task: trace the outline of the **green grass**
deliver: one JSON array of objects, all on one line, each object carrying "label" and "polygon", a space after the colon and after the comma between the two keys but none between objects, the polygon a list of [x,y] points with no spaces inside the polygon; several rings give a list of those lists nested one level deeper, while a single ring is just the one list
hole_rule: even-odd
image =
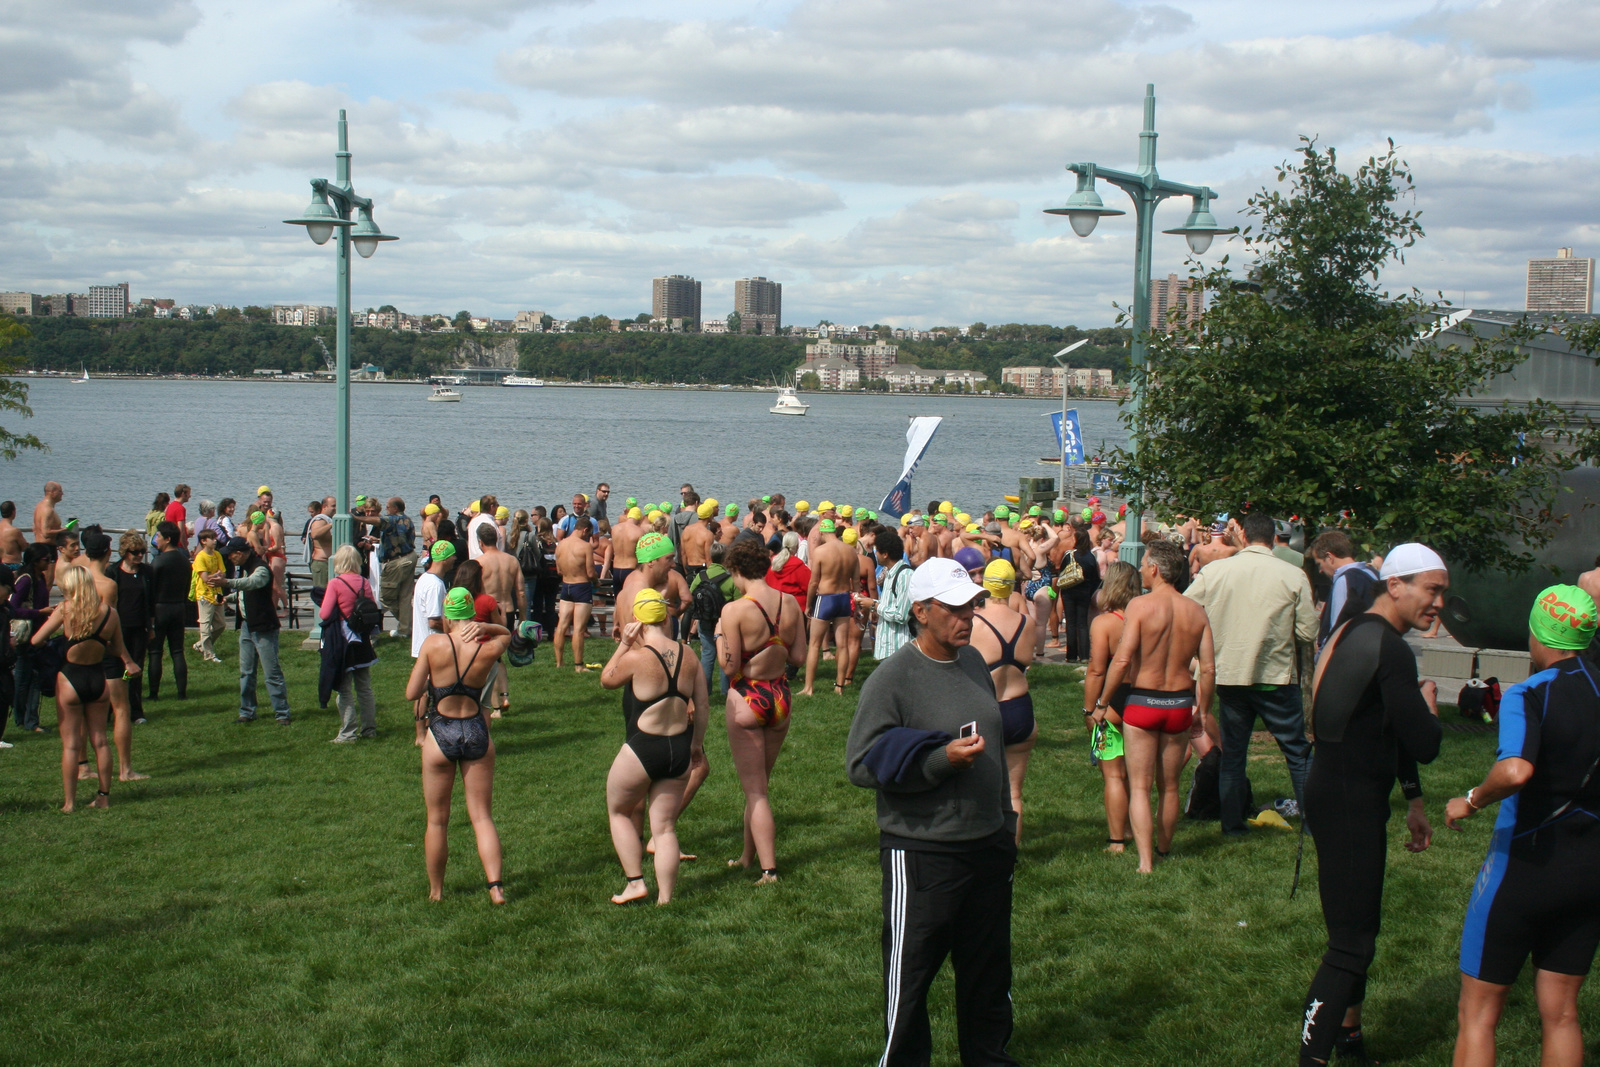
[{"label": "green grass", "polygon": [[[685,866],[673,906],[616,908],[606,900],[621,884],[604,817],[603,778],[621,739],[619,699],[589,677],[555,672],[545,649],[534,667],[513,672],[514,715],[494,729],[499,758],[494,811],[505,848],[509,906],[490,906],[458,789],[445,902],[428,904],[422,854],[423,806],[408,709],[400,695],[410,658],[396,641],[380,645],[378,741],[335,747],[336,713],[314,707],[315,656],[284,646],[296,722],[285,729],[264,718],[238,726],[236,657],[230,636],[223,666],[191,666],[190,700],[157,702],[136,735],[136,764],[151,780],[113,787],[112,810],[59,813],[59,741],[10,731],[17,748],[0,754],[0,825],[9,859],[0,892],[0,1063],[541,1064],[864,1064],[881,1049],[880,894],[872,794],[847,784],[841,758],[853,704],[830,695],[801,701],[773,784],[782,883],[759,889],[721,862],[739,851],[741,799],[718,713],[707,736],[713,775],[679,826],[686,849],[704,857]],[[1174,859],[1147,879],[1134,875],[1134,857],[1104,855],[1099,776],[1087,764],[1078,688],[1063,667],[1039,667],[1033,676],[1042,729],[1028,779],[1027,833],[1015,881],[1015,1055],[1027,1064],[1291,1063],[1302,997],[1322,948],[1313,856],[1308,848],[1306,890],[1288,900],[1295,836],[1274,830],[1224,844],[1214,824],[1181,826]],[[1485,817],[1418,857],[1404,853],[1396,815],[1383,935],[1368,1004],[1369,1044],[1387,1063],[1446,1064],[1454,1037],[1455,953],[1464,906],[1489,833]],[[1424,774],[1436,819],[1442,799],[1477,781],[1491,755],[1490,737],[1447,733],[1441,760]],[[1501,1034],[1504,1064],[1536,1064],[1538,1030],[1525,977]],[[932,994],[938,1064],[956,1063],[948,968]],[[1276,749],[1257,744],[1251,773],[1259,798],[1288,792]],[[590,659],[605,659],[610,643],[592,642]]]}]

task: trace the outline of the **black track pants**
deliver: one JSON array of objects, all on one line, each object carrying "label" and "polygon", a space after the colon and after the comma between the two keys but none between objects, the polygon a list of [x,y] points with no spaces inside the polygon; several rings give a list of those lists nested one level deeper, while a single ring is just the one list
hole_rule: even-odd
[{"label": "black track pants", "polygon": [[[147,631],[141,626],[130,629],[125,627],[122,631],[123,643],[128,656],[137,663],[145,664],[148,645]],[[143,687],[139,678],[129,679],[127,688],[129,697],[132,719],[137,720],[144,717],[143,696]]]},{"label": "black track pants", "polygon": [[960,1058],[964,1066],[1017,1064],[1005,1051],[1012,1032],[1010,923],[1015,849],[1007,843],[959,853],[926,852],[883,847],[883,950],[886,1003],[886,1048],[879,1067],[927,1067],[932,1049],[926,1001],[928,990],[947,955],[954,968]]}]

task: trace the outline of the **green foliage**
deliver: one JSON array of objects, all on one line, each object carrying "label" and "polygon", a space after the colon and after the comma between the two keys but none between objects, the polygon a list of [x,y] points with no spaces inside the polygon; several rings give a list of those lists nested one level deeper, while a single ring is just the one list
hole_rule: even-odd
[{"label": "green foliage", "polygon": [[1535,549],[1551,538],[1558,477],[1574,460],[1551,446],[1571,441],[1567,414],[1548,402],[1481,410],[1462,402],[1523,360],[1514,347],[1534,332],[1523,325],[1493,338],[1452,345],[1420,333],[1449,308],[1412,292],[1393,297],[1378,286],[1382,269],[1423,236],[1418,214],[1395,204],[1412,193],[1411,175],[1392,147],[1349,174],[1338,171],[1335,154],[1308,141],[1278,175],[1286,190],[1261,192],[1250,199],[1248,213],[1260,221],[1243,236],[1254,261],[1245,283],[1234,277],[1226,262],[1197,277],[1212,299],[1200,325],[1151,335],[1141,408],[1122,415],[1139,443],[1138,455],[1116,454],[1132,491],[1145,500],[1194,514],[1255,509],[1327,525],[1344,525],[1370,546],[1422,539],[1468,569],[1526,568]]},{"label": "green foliage", "polygon": [[522,334],[518,339],[521,371],[546,378],[601,381],[700,382],[743,384],[793,381],[794,371],[804,359],[804,345],[785,338],[738,335],[721,336],[686,333],[606,333],[600,334]]},{"label": "green foliage", "polygon": [[[9,316],[0,315],[0,375],[15,374],[26,366],[25,356],[20,352],[7,352],[13,345],[31,336],[30,330]],[[28,404],[28,386],[26,382],[7,377],[0,377],[0,411],[14,411],[25,417],[31,417],[32,411]],[[15,459],[21,450],[35,450],[48,451],[48,447],[34,435],[19,435],[0,428],[0,455],[9,460]]]},{"label": "green foliage", "polygon": [[807,372],[800,377],[799,384],[799,388],[803,390],[812,391],[820,390],[822,386],[822,382],[819,376],[813,372]]},{"label": "green foliage", "polygon": [[[287,372],[325,370],[323,352],[313,338],[320,336],[331,352],[335,342],[335,326],[304,327],[278,326],[259,321],[183,320],[172,319],[124,320],[49,317],[32,320],[31,335],[17,343],[16,357],[28,368],[77,372],[81,364],[93,372],[166,374],[250,375],[255,368],[275,369]],[[457,336],[358,328],[351,330],[352,365],[371,363],[384,367],[389,377],[424,377],[452,364],[461,342]]]}]

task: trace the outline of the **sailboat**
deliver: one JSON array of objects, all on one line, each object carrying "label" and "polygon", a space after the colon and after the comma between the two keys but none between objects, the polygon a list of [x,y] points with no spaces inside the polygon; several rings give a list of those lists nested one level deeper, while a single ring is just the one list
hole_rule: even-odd
[{"label": "sailboat", "polygon": [[90,377],[85,367],[82,367],[82,376],[71,380],[71,384],[82,384],[90,382]]}]

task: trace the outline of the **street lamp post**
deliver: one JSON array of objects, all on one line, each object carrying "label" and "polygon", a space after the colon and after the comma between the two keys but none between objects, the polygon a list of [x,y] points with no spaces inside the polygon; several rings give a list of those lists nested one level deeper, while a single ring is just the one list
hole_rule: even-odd
[{"label": "street lamp post", "polygon": [[[1073,229],[1080,237],[1089,237],[1101,217],[1127,214],[1123,210],[1105,207],[1094,185],[1100,177],[1126,191],[1135,206],[1136,236],[1131,367],[1137,373],[1146,365],[1150,283],[1155,208],[1165,199],[1175,196],[1191,196],[1193,205],[1184,225],[1162,232],[1184,235],[1193,254],[1204,254],[1215,236],[1237,233],[1237,227],[1220,227],[1208,207],[1216,195],[1209,187],[1188,185],[1159,178],[1156,166],[1155,96],[1153,84],[1147,84],[1138,171],[1130,173],[1089,163],[1074,163],[1065,168],[1077,175],[1077,188],[1064,207],[1047,209],[1047,213],[1067,216]],[[1130,501],[1120,559],[1137,566],[1142,558],[1142,508]],[[1136,387],[1129,396],[1133,411],[1137,415],[1140,397]],[[1130,447],[1137,455],[1139,444],[1136,432]]]},{"label": "street lamp post", "polygon": [[[324,244],[338,231],[336,250],[336,355],[337,411],[336,480],[337,512],[333,520],[332,541],[335,548],[354,543],[349,491],[350,453],[350,253],[352,245],[362,258],[371,258],[380,243],[399,239],[381,232],[372,218],[373,201],[355,194],[350,177],[350,160],[345,109],[340,109],[337,127],[336,179],[311,179],[313,199],[301,217],[283,221],[288,224],[304,226],[313,243]],[[351,220],[352,213],[358,213],[358,220]]]}]

